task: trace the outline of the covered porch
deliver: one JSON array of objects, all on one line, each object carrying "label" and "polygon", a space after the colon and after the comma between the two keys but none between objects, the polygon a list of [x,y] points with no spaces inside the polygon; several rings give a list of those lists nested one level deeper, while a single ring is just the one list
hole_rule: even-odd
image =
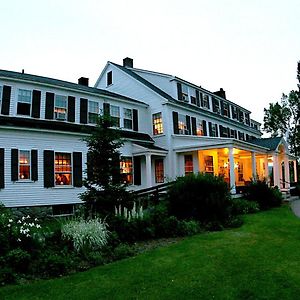
[{"label": "covered porch", "polygon": [[206,145],[202,147],[189,147],[189,149],[178,149],[175,151],[179,174],[176,175],[187,175],[190,173],[204,172],[203,173],[223,176],[230,188],[232,194],[241,193],[246,185],[254,178],[263,179],[265,178],[270,186],[277,186],[283,191],[288,191],[292,182],[297,181],[296,158],[290,155],[286,143],[283,139],[277,140],[276,147],[271,148],[253,143],[234,140],[220,141],[213,140],[211,145]]}]

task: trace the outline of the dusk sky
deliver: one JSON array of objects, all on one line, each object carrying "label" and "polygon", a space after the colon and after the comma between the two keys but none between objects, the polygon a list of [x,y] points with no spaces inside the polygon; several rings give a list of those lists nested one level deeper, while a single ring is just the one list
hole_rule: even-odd
[{"label": "dusk sky", "polygon": [[125,0],[96,1],[92,0],[79,1],[75,0],[29,0],[25,1],[12,0],[1,2],[0,19],[1,45],[1,69],[16,71],[50,77],[75,82],[80,76],[90,77],[90,85],[94,85],[107,60],[121,64],[124,57],[134,58],[134,67],[175,75],[212,91],[216,91],[221,87],[225,90],[228,99],[252,111],[251,117],[259,122],[263,122],[263,109],[268,103],[280,100],[282,94],[297,88],[296,72],[297,62],[300,58],[300,0],[197,0],[177,1],[153,0],[149,1]]}]

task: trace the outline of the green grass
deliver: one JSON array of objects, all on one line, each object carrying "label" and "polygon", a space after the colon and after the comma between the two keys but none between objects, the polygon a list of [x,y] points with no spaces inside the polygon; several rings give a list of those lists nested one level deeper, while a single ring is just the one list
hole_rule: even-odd
[{"label": "green grass", "polygon": [[201,234],[172,245],[147,252],[138,256],[80,273],[58,279],[41,281],[27,285],[19,286],[11,286],[0,288],[0,299],[150,299],[295,299],[299,299],[300,291],[300,220],[294,216],[289,207],[285,206],[271,211],[246,216],[245,223],[241,228],[219,232]]}]

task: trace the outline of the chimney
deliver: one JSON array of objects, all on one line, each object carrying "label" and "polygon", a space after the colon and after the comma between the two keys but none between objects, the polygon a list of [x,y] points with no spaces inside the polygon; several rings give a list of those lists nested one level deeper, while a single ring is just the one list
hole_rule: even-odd
[{"label": "chimney", "polygon": [[215,92],[214,93],[214,94],[219,96],[225,99],[226,99],[226,94],[224,90],[222,89],[224,88],[220,88],[220,90]]},{"label": "chimney", "polygon": [[24,69],[22,69],[22,74],[24,74]]},{"label": "chimney", "polygon": [[123,59],[123,65],[124,67],[133,68],[133,59],[132,59],[128,57],[127,57]]},{"label": "chimney", "polygon": [[81,85],[85,86],[89,86],[89,78],[84,77],[80,77],[78,80],[78,84]]}]

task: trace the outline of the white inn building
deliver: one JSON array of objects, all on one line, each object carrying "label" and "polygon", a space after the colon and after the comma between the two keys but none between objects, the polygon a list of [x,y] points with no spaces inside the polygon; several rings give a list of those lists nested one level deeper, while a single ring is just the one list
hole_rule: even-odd
[{"label": "white inn building", "polygon": [[83,139],[90,133],[95,124],[97,115],[105,113],[110,114],[115,123],[115,128],[120,131],[124,144],[121,149],[120,170],[123,180],[129,184],[128,189],[137,190],[163,183],[193,172],[202,172],[224,176],[233,194],[240,192],[253,177],[268,178],[271,186],[277,186],[286,192],[290,188],[290,183],[296,180],[296,159],[289,152],[287,142],[282,138],[261,139],[260,123],[251,119],[251,112],[226,98],[224,90],[213,92],[174,76],[151,71],[133,68],[133,59],[125,58],[122,66],[108,61],[94,87],[88,87],[88,78],[80,77],[78,84],[29,74],[0,70],[0,202],[9,207],[48,206],[55,208],[80,203],[79,194],[85,190],[81,183],[85,175],[87,148]]}]

